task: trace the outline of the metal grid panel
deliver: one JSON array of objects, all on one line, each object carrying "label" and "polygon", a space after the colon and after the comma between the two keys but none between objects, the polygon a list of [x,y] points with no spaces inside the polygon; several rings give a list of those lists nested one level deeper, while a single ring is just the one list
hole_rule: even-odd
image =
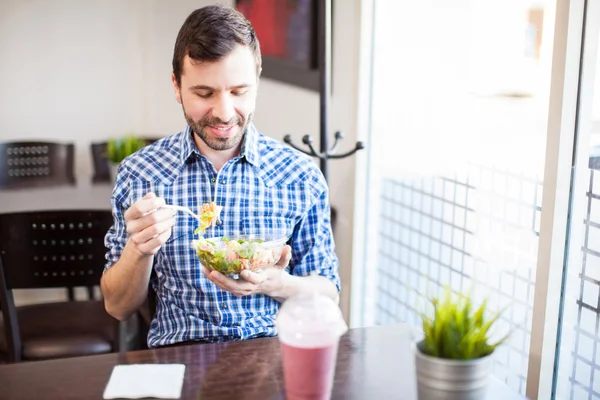
[{"label": "metal grid panel", "polygon": [[582,263],[578,272],[579,281],[577,293],[575,293],[577,313],[572,354],[572,366],[569,379],[570,383],[570,399],[600,399],[600,351],[598,351],[598,325],[600,305],[600,193],[600,171],[589,170],[589,185],[586,193],[587,201],[586,217],[584,221],[584,241],[582,245]]},{"label": "metal grid panel", "polygon": [[473,165],[465,176],[436,177],[413,180],[399,180],[387,179],[382,182],[380,223],[376,324],[404,322],[420,326],[418,312],[423,304],[420,298],[427,293],[436,293],[447,284],[454,292],[462,292],[472,289],[476,299],[489,298],[491,306],[497,309],[509,306],[500,319],[499,330],[510,329],[513,333],[509,341],[495,352],[494,374],[515,390],[525,392],[531,326],[541,198],[541,180],[489,166]]}]

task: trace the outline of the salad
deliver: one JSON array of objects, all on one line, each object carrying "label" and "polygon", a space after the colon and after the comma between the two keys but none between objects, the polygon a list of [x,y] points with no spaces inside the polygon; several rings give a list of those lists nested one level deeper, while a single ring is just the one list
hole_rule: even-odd
[{"label": "salad", "polygon": [[208,239],[200,238],[196,240],[192,244],[202,264],[207,268],[216,270],[226,275],[238,274],[242,271],[247,269],[255,271],[265,267],[274,265],[279,259],[287,238],[280,239],[275,241],[266,242],[259,239],[242,238],[234,240],[230,240],[225,237]]},{"label": "salad", "polygon": [[217,206],[214,201],[209,204],[204,203],[200,211],[200,225],[195,231],[196,234],[201,233],[203,234],[206,230],[210,226],[214,227],[219,219],[219,217],[223,207],[221,206]]}]

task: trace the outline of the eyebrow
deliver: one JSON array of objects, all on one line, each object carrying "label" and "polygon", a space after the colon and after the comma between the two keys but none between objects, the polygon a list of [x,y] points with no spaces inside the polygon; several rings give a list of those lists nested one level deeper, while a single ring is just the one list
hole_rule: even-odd
[{"label": "eyebrow", "polygon": [[[217,91],[217,89],[206,85],[195,85],[189,87],[189,90],[204,90]],[[248,84],[242,84],[233,86],[227,88],[228,90],[249,88],[252,85]]]}]

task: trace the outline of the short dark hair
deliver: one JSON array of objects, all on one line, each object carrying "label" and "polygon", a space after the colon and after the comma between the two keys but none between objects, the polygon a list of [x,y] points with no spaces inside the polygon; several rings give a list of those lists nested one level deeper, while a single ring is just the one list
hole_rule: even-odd
[{"label": "short dark hair", "polygon": [[180,87],[183,68],[183,61],[186,55],[198,62],[211,62],[218,61],[232,52],[236,45],[240,44],[249,47],[255,57],[257,70],[257,75],[260,74],[262,62],[259,43],[255,32],[250,22],[239,12],[233,8],[222,5],[211,5],[196,10],[189,15],[180,29],[175,44],[172,66],[177,83]]}]

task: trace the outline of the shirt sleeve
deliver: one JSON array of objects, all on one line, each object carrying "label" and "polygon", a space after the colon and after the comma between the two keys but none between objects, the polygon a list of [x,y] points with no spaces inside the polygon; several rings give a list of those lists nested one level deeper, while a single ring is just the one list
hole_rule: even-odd
[{"label": "shirt sleeve", "polygon": [[320,171],[313,174],[311,185],[314,200],[313,204],[297,225],[291,239],[292,252],[291,267],[291,275],[306,276],[315,273],[328,279],[334,283],[339,293],[341,287],[339,273],[339,263],[335,251],[335,245],[330,222],[330,209],[328,187]]},{"label": "shirt sleeve", "polygon": [[124,216],[125,212],[130,204],[130,187],[127,169],[123,162],[118,171],[116,182],[110,199],[113,218],[113,224],[105,236],[105,246],[108,250],[105,256],[106,260],[104,271],[108,270],[113,265],[117,262],[121,255],[128,238]]}]

